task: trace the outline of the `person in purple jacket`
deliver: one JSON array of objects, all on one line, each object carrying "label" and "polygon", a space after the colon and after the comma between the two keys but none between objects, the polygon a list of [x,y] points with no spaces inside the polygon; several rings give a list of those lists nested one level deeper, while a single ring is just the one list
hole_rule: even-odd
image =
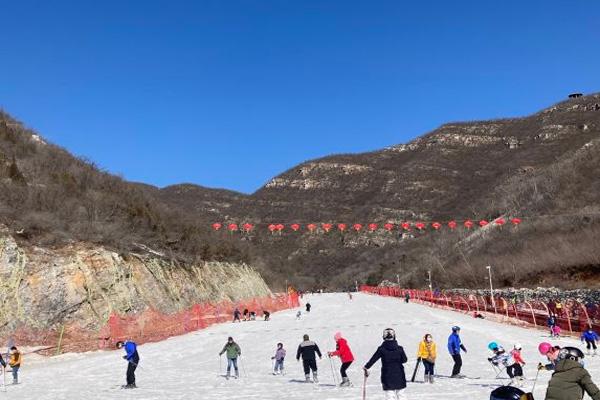
[{"label": "person in purple jacket", "polygon": [[275,355],[270,359],[275,360],[274,369],[273,374],[276,375],[280,374],[285,376],[284,371],[284,360],[286,355],[286,351],[283,347],[283,343],[278,343]]},{"label": "person in purple jacket", "polygon": [[138,365],[140,360],[139,355],[137,351],[137,346],[135,342],[131,341],[119,341],[115,344],[118,349],[123,348],[127,354],[122,357],[128,362],[128,366],[126,374],[126,380],[127,384],[122,387],[128,389],[136,388],[135,379],[135,371]]}]

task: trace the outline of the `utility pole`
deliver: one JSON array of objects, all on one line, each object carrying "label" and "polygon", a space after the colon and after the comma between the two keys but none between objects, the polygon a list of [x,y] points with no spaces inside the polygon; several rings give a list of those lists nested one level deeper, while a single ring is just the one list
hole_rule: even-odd
[{"label": "utility pole", "polygon": [[428,279],[430,291],[430,297],[433,297],[432,282],[431,274],[431,270],[428,270]]},{"label": "utility pole", "polygon": [[355,286],[357,294],[359,291],[358,283],[359,282],[355,281]]},{"label": "utility pole", "polygon": [[399,274],[396,274],[398,287],[400,288],[400,279]]},{"label": "utility pole", "polygon": [[492,281],[492,275],[491,271],[492,267],[488,265],[486,268],[488,271],[490,287],[490,292],[492,304],[495,313],[497,313],[495,301],[493,288]]}]

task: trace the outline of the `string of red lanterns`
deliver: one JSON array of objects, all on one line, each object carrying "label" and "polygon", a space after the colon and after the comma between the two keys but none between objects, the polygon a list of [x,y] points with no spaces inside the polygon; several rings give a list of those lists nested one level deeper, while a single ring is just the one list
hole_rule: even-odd
[{"label": "string of red lanterns", "polygon": [[[394,230],[403,231],[409,231],[413,228],[419,231],[423,231],[430,227],[434,230],[438,231],[445,227],[451,230],[456,230],[459,226],[459,222],[452,220],[444,223],[435,221],[433,222],[404,222],[397,224],[389,222],[382,225],[383,229],[389,232]],[[522,223],[522,219],[517,217],[505,219],[501,217],[490,221],[483,219],[477,222],[468,219],[463,221],[461,225],[466,229],[471,229],[477,225],[482,228],[491,224],[497,226],[501,227],[507,224],[517,226]],[[214,231],[218,231],[225,227],[230,232],[235,232],[240,231],[248,233],[254,230],[256,226],[250,223],[244,223],[242,226],[235,223],[230,223],[226,225],[216,222],[211,225]],[[331,223],[322,223],[318,225],[314,223],[308,223],[305,228],[311,233],[317,230],[319,225],[324,232],[329,232],[336,227],[338,231],[343,232],[349,227],[344,223],[333,224]],[[285,229],[287,225],[281,224],[268,224],[267,229],[272,233],[282,233]],[[375,232],[381,228],[377,223],[371,223],[367,225],[368,232]],[[293,223],[288,226],[293,232],[299,232],[303,226],[297,223]],[[359,232],[364,228],[364,224],[356,223],[351,226],[354,231]]]}]

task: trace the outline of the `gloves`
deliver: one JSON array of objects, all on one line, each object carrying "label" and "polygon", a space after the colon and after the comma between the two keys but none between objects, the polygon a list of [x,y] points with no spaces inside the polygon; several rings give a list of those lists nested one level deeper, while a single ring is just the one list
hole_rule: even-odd
[{"label": "gloves", "polygon": [[367,377],[369,376],[369,372],[368,369],[367,369],[364,367],[363,366],[364,376]]},{"label": "gloves", "polygon": [[421,356],[420,358],[419,356],[417,359],[417,362],[421,362],[422,360]]},{"label": "gloves", "polygon": [[274,356],[270,358],[272,359],[272,360],[276,358]]},{"label": "gloves", "polygon": [[121,357],[124,358],[122,359],[127,360],[127,356],[126,355]]},{"label": "gloves", "polygon": [[540,370],[546,370],[546,368],[542,363],[538,363],[537,369]]},{"label": "gloves", "polygon": [[486,359],[490,362],[492,362],[493,358],[488,358]]}]

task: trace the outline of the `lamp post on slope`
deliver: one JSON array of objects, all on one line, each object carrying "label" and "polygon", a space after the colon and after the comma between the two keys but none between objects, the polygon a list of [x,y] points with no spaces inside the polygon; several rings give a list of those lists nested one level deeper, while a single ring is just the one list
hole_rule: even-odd
[{"label": "lamp post on slope", "polygon": [[493,289],[492,280],[492,276],[491,269],[492,267],[488,265],[486,268],[488,271],[490,287],[490,292],[492,304],[495,313],[497,313],[496,306]]}]

